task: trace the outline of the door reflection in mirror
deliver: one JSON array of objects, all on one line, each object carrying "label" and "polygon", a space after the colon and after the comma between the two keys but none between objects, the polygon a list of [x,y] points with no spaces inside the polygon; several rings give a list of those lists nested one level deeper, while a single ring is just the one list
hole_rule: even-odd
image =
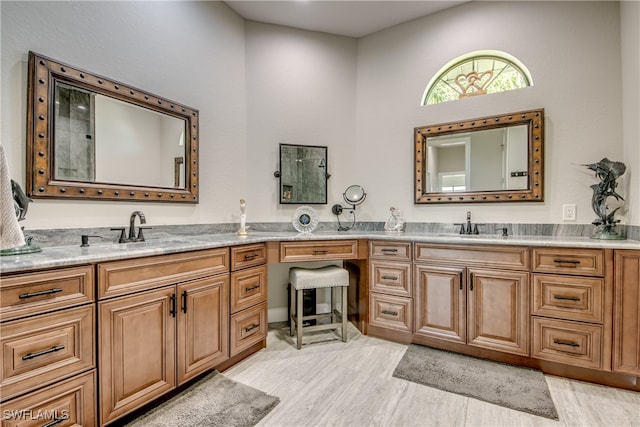
[{"label": "door reflection in mirror", "polygon": [[528,181],[526,172],[527,168],[528,142],[527,124],[500,128],[445,135],[427,138],[427,169],[425,177],[427,192],[452,192],[514,190],[527,189]]}]

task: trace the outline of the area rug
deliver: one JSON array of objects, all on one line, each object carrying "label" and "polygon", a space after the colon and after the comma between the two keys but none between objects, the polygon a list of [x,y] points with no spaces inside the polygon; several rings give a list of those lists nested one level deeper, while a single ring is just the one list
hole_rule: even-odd
[{"label": "area rug", "polygon": [[229,379],[219,372],[214,371],[188,388],[132,422],[128,426],[143,427],[208,426],[224,427],[241,426],[254,426],[278,404],[280,399],[248,386]]},{"label": "area rug", "polygon": [[392,376],[410,381],[524,412],[555,420],[559,419],[544,376],[541,371],[472,357],[413,344],[408,347]]}]

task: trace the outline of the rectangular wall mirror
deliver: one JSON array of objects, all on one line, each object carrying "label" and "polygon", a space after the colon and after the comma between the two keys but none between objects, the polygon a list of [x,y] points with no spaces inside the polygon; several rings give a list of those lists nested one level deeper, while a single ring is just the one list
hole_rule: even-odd
[{"label": "rectangular wall mirror", "polygon": [[313,146],[280,144],[280,170],[278,174],[280,191],[280,204],[327,204],[327,180],[329,176],[327,172],[327,147],[321,146]]},{"label": "rectangular wall mirror", "polygon": [[27,134],[27,189],[31,197],[174,202],[198,203],[198,111],[194,109],[152,94],[34,53],[29,52],[29,72]]},{"label": "rectangular wall mirror", "polygon": [[470,202],[537,201],[543,201],[543,122],[544,110],[540,109],[490,117],[426,126],[415,129],[415,176],[416,204]]}]

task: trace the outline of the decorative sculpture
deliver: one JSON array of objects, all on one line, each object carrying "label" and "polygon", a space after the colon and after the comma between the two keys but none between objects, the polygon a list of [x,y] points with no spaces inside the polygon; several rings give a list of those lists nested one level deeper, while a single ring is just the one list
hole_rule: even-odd
[{"label": "decorative sculpture", "polygon": [[620,205],[608,213],[608,207],[606,203],[608,197],[614,197],[617,201],[624,200],[616,191],[617,184],[616,180],[625,173],[626,167],[623,162],[611,161],[605,157],[600,162],[584,165],[589,169],[594,171],[596,177],[600,179],[600,183],[591,185],[593,191],[592,202],[592,208],[598,217],[591,223],[597,227],[590,238],[599,239],[607,239],[620,240],[626,238],[619,234],[615,228],[620,221],[619,219],[614,219],[615,213],[620,209]]},{"label": "decorative sculpture", "polygon": [[248,234],[248,230],[247,232],[248,227],[246,227],[246,202],[244,199],[240,199],[240,209],[241,213],[240,218],[240,228],[237,233],[238,236],[247,236]]}]

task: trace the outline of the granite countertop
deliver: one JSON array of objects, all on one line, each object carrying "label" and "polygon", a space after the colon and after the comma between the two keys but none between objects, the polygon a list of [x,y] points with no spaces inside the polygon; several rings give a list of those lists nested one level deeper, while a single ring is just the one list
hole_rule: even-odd
[{"label": "granite countertop", "polygon": [[439,244],[461,244],[472,245],[477,244],[561,247],[566,246],[580,248],[640,249],[640,242],[635,240],[622,240],[610,241],[596,240],[585,237],[538,236],[514,236],[504,237],[497,235],[473,235],[412,233],[390,234],[379,231],[359,231],[341,232],[322,231],[308,235],[303,235],[292,232],[251,232],[247,237],[240,237],[232,233],[206,234],[195,236],[174,235],[159,239],[149,239],[145,242],[129,243],[92,243],[89,247],[71,246],[56,246],[43,248],[42,252],[22,255],[0,257],[0,272],[7,273],[92,263],[140,257],[175,253],[212,248],[275,241],[304,241],[354,239],[369,239],[420,242]]}]

